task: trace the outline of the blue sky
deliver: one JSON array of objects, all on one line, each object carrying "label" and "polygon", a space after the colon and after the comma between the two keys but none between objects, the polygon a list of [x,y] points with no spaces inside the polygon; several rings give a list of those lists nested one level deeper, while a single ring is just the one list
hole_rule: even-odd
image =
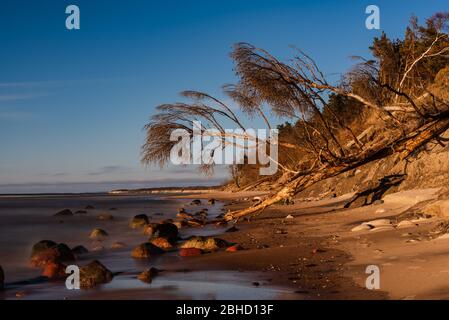
[{"label": "blue sky", "polygon": [[[315,58],[327,76],[336,79],[351,66],[350,55],[369,56],[368,45],[380,31],[365,29],[365,7],[370,4],[379,5],[381,12],[381,29],[391,36],[400,37],[412,13],[423,19],[438,11],[449,10],[447,1],[299,1],[237,1],[157,1],[43,0],[39,1],[1,0],[0,6],[0,192],[34,192],[44,185],[46,191],[80,191],[90,182],[89,191],[109,188],[112,182],[121,186],[171,185],[178,181],[214,183],[225,176],[225,170],[219,170],[214,178],[207,180],[190,168],[144,168],[140,163],[140,148],[145,136],[142,128],[158,104],[179,101],[178,92],[186,89],[203,90],[220,97],[222,84],[235,82],[232,62],[228,55],[234,43],[244,41],[266,49],[281,59],[288,59],[292,53],[289,44],[299,47]],[[78,5],[81,12],[81,29],[68,31],[65,27],[65,8],[70,4]]]}]

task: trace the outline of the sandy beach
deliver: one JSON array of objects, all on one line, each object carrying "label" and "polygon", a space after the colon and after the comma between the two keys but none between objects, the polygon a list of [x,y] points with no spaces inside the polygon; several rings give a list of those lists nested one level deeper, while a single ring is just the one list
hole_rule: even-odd
[{"label": "sandy beach", "polygon": [[[1,262],[6,278],[6,290],[1,294],[4,299],[251,299],[441,299],[449,298],[449,270],[447,264],[448,240],[436,238],[434,230],[442,220],[436,217],[418,219],[411,217],[412,224],[397,226],[397,219],[418,205],[437,199],[439,188],[403,191],[386,196],[383,203],[354,209],[344,209],[343,204],[351,195],[313,201],[297,201],[292,205],[274,205],[253,218],[240,221],[236,224],[221,225],[209,224],[203,227],[181,227],[181,238],[186,239],[191,235],[214,236],[239,245],[244,249],[234,252],[220,250],[193,257],[180,257],[177,249],[144,261],[132,259],[129,252],[147,237],[141,231],[129,228],[129,221],[137,213],[146,213],[155,222],[175,218],[177,210],[183,206],[190,213],[198,208],[190,205],[191,199],[201,199],[202,206],[209,209],[208,219],[212,220],[222,212],[250,206],[254,196],[264,196],[264,192],[211,192],[191,195],[127,196],[96,195],[28,197],[19,199],[4,197],[0,200],[0,240]],[[113,272],[115,278],[110,282],[91,289],[68,291],[63,281],[51,281],[40,276],[40,270],[29,266],[30,251],[33,243],[47,238],[71,246],[83,245],[90,251],[75,261],[80,266],[97,259]],[[375,265],[380,267],[380,290],[368,290],[365,286],[367,265]],[[138,274],[150,266],[162,270],[150,285],[137,280]],[[359,231],[350,231],[364,222],[388,218],[392,225]],[[94,207],[85,213],[63,218],[52,215],[65,207],[75,211],[88,205]],[[94,228],[102,228],[109,233],[108,238],[100,242],[89,239],[89,232]],[[110,245],[116,242],[127,244],[122,249],[112,249]],[[99,220],[98,216],[106,213],[114,216],[112,220]],[[218,199],[214,205],[207,204],[207,199]]]}]

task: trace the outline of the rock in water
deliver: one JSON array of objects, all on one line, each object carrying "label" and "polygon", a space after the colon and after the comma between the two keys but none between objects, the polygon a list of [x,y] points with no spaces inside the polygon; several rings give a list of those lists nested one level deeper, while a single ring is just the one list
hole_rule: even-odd
[{"label": "rock in water", "polygon": [[210,237],[194,236],[192,237],[191,237],[183,243],[180,247],[181,248],[195,248],[203,250],[210,251],[216,250],[220,248],[228,247],[228,243],[224,240],[218,238]]},{"label": "rock in water", "polygon": [[202,254],[203,252],[203,250],[196,248],[181,248],[179,252],[179,255],[182,257],[198,256]]},{"label": "rock in water", "polygon": [[56,216],[60,217],[63,216],[72,216],[74,215],[72,211],[68,209],[63,209],[65,210],[62,210],[55,214],[53,215]]},{"label": "rock in water", "polygon": [[99,284],[107,283],[111,281],[113,277],[113,273],[109,270],[102,264],[96,260],[87,265],[80,268],[80,286],[83,288],[91,288]]},{"label": "rock in water", "polygon": [[209,199],[208,202],[208,204],[213,205],[214,205],[216,200],[212,198],[213,199]]},{"label": "rock in water", "polygon": [[143,282],[147,283],[151,283],[153,279],[159,272],[159,270],[153,267],[139,274],[137,278]]},{"label": "rock in water", "polygon": [[201,204],[201,200],[197,199],[194,200],[189,204],[194,205],[200,205]]},{"label": "rock in water", "polygon": [[46,277],[50,279],[61,279],[66,277],[67,276],[66,272],[65,274],[66,266],[61,263],[53,262],[49,262],[44,268],[43,273],[42,271],[42,276]]},{"label": "rock in water", "polygon": [[75,256],[70,248],[65,244],[61,243],[49,248],[45,250],[40,250],[31,256],[30,263],[31,267],[40,267],[45,266],[50,263],[59,263],[71,261],[75,261]]},{"label": "rock in water", "polygon": [[73,248],[72,247],[72,252],[76,255],[80,255],[85,254],[89,252],[88,249],[81,245],[80,245],[78,246],[77,246]]},{"label": "rock in water", "polygon": [[149,224],[145,226],[143,232],[145,235],[152,236],[155,232],[158,224],[156,223],[149,223]]},{"label": "rock in water", "polygon": [[96,228],[92,231],[89,237],[91,239],[103,239],[108,236],[108,234],[105,230]]},{"label": "rock in water", "polygon": [[154,245],[160,248],[165,250],[173,248],[173,246],[171,242],[167,239],[162,237],[159,237],[152,239],[150,242]]},{"label": "rock in water", "polygon": [[54,247],[57,246],[57,243],[53,241],[49,240],[42,240],[35,244],[34,244],[32,248],[30,257],[32,257],[37,254],[41,252]]},{"label": "rock in water", "polygon": [[4,272],[1,266],[0,267],[0,290],[3,290],[4,288],[4,282],[5,278],[4,276]]},{"label": "rock in water", "polygon": [[177,226],[172,223],[163,223],[156,225],[155,229],[153,233],[153,236],[166,238],[167,239],[171,241],[176,241],[176,240],[178,236],[178,230]]},{"label": "rock in water", "polygon": [[133,249],[132,253],[131,254],[132,257],[138,259],[149,259],[152,255],[164,253],[165,251],[160,248],[149,242],[140,245]]},{"label": "rock in water", "polygon": [[130,223],[130,227],[134,229],[138,228],[143,227],[149,223],[149,220],[147,215],[145,214],[140,214],[133,217]]}]

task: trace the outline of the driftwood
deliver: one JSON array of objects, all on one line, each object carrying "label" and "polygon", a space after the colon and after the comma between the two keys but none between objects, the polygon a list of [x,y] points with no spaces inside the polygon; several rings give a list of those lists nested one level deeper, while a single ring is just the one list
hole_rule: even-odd
[{"label": "driftwood", "polygon": [[363,151],[356,156],[347,159],[343,163],[333,166],[326,164],[310,174],[304,175],[298,174],[293,176],[292,180],[283,187],[280,191],[253,207],[238,211],[230,212],[225,215],[225,219],[228,221],[236,220],[245,216],[258,213],[275,203],[282,200],[290,199],[298,193],[320,181],[336,176],[365,164],[394,154],[398,154],[400,159],[404,160],[417,150],[449,129],[449,117],[441,115],[441,118],[431,121],[406,137],[398,136],[393,139],[391,143],[381,142],[374,146]]}]

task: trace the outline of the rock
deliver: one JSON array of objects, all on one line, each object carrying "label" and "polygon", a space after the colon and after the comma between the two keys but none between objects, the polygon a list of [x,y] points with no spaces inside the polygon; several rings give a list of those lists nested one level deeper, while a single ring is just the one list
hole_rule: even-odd
[{"label": "rock", "polygon": [[61,279],[66,277],[67,276],[66,272],[65,274],[66,266],[61,263],[53,262],[51,262],[46,265],[45,266],[41,275],[50,279]]},{"label": "rock", "polygon": [[134,229],[146,226],[149,222],[148,216],[145,214],[140,214],[133,217],[130,223],[130,227]]},{"label": "rock", "polygon": [[109,270],[102,264],[96,260],[87,265],[80,268],[80,286],[83,288],[91,288],[97,285],[110,282],[112,280],[113,276],[112,272]]},{"label": "rock", "polygon": [[193,219],[193,216],[191,214],[185,213],[179,213],[175,216],[178,218],[183,219]]},{"label": "rock", "polygon": [[376,219],[378,220],[373,220],[368,222],[364,222],[363,224],[367,224],[372,226],[375,227],[387,226],[391,226],[391,221],[388,219]]},{"label": "rock", "polygon": [[294,219],[294,217],[293,216],[289,214],[289,215],[286,216],[285,219]]},{"label": "rock", "polygon": [[114,218],[114,216],[110,214],[101,214],[97,216],[99,220],[107,221],[108,220],[113,220]]},{"label": "rock", "polygon": [[79,245],[77,246],[73,248],[72,247],[72,252],[76,255],[80,255],[85,254],[89,252],[88,249],[81,245]]},{"label": "rock", "polygon": [[159,272],[159,270],[153,267],[139,274],[137,278],[143,282],[147,283],[151,283],[153,279]]},{"label": "rock", "polygon": [[152,255],[164,253],[165,251],[160,248],[149,242],[140,245],[133,249],[132,253],[131,254],[132,257],[138,259],[149,259]]},{"label": "rock", "polygon": [[185,209],[186,208],[180,208],[178,211],[178,213],[187,213]]},{"label": "rock", "polygon": [[146,235],[151,236],[155,233],[157,225],[159,225],[156,223],[150,223],[144,227],[144,229],[143,233]]},{"label": "rock", "polygon": [[261,202],[262,201],[261,197],[255,196],[257,197],[253,197],[252,200],[254,202]]},{"label": "rock", "polygon": [[52,262],[56,263],[60,263],[70,261],[74,261],[75,257],[72,251],[66,244],[61,243],[49,248],[45,250],[41,250],[31,256],[30,263],[31,267],[41,267],[46,265]]},{"label": "rock", "polygon": [[95,207],[91,205],[88,205],[84,208],[87,210],[91,210],[95,209]]},{"label": "rock", "polygon": [[204,252],[200,249],[196,248],[181,248],[179,252],[179,255],[182,257],[198,256],[202,254]]},{"label": "rock", "polygon": [[374,226],[367,224],[363,224],[359,225],[351,229],[352,233],[353,232],[365,231],[370,230],[374,228]]},{"label": "rock", "polygon": [[416,224],[408,220],[404,220],[400,222],[399,222],[397,226],[397,228],[405,228],[416,227]]},{"label": "rock", "polygon": [[42,240],[35,244],[34,244],[32,248],[30,257],[32,257],[37,254],[41,252],[54,247],[57,246],[57,243],[53,241],[49,240]]},{"label": "rock", "polygon": [[60,211],[53,215],[58,217],[67,216],[72,216],[74,215],[72,211],[68,209],[65,209]]},{"label": "rock", "polygon": [[376,205],[380,205],[384,203],[384,200],[380,199],[376,200],[371,204]]},{"label": "rock", "polygon": [[189,204],[194,205],[200,205],[201,204],[201,200],[197,199],[194,200],[190,202],[192,203]]},{"label": "rock", "polygon": [[0,290],[3,290],[4,288],[4,283],[5,279],[4,272],[1,266],[0,267]]},{"label": "rock", "polygon": [[209,199],[208,202],[208,204],[213,205],[215,204],[216,200],[212,198],[213,199]]},{"label": "rock", "polygon": [[103,229],[95,228],[91,233],[89,237],[91,239],[105,239],[103,238],[108,237],[108,233],[104,230]]},{"label": "rock", "polygon": [[226,252],[234,252],[238,251],[243,250],[243,247],[238,244],[234,244],[236,245],[231,246],[226,249]]},{"label": "rock", "polygon": [[74,213],[76,214],[87,214],[87,211],[83,210],[79,210]]},{"label": "rock", "polygon": [[116,242],[111,245],[111,249],[118,249],[125,248],[126,246],[126,244],[122,242]]},{"label": "rock", "polygon": [[171,241],[176,241],[178,237],[178,230],[177,226],[172,223],[160,223],[162,224],[157,224],[153,233],[153,236],[158,237],[162,237],[167,239]]},{"label": "rock", "polygon": [[168,239],[162,237],[159,237],[152,239],[150,242],[154,245],[160,248],[165,250],[173,248],[172,242],[171,244],[168,240]]},{"label": "rock", "polygon": [[212,237],[192,236],[181,245],[180,248],[195,248],[203,250],[209,251],[218,250],[216,249],[227,247],[228,243],[224,240],[217,238]]}]

